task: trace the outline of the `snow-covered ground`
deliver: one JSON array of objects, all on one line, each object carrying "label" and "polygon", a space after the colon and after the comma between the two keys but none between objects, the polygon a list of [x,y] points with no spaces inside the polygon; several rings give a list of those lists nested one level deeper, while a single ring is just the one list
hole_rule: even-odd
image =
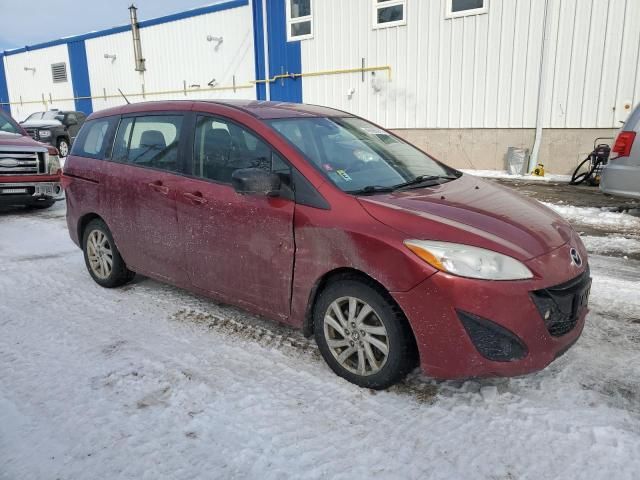
[{"label": "snow-covered ground", "polygon": [[90,479],[301,478],[478,479],[638,478],[640,464],[640,262],[597,255],[591,256],[593,282],[591,308],[584,334],[576,346],[542,372],[520,378],[438,383],[415,373],[404,383],[389,391],[373,393],[356,387],[330,373],[312,344],[296,332],[142,277],[122,289],[104,290],[88,277],[80,251],[68,239],[62,204],[47,211],[0,214],[0,479]]}]

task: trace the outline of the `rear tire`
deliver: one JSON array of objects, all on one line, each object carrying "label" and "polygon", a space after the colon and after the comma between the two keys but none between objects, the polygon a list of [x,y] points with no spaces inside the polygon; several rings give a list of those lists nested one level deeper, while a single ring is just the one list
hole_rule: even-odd
[{"label": "rear tire", "polygon": [[94,281],[105,288],[113,288],[126,284],[134,278],[135,272],[128,269],[117,248],[110,231],[104,222],[100,219],[94,219],[88,224],[84,230],[82,243],[86,267]]},{"label": "rear tire", "polygon": [[384,389],[402,380],[415,365],[417,357],[413,335],[403,314],[397,306],[375,283],[353,278],[348,278],[331,283],[320,295],[314,307],[314,333],[316,342],[323,357],[331,369],[338,375],[359,386],[374,389]]}]

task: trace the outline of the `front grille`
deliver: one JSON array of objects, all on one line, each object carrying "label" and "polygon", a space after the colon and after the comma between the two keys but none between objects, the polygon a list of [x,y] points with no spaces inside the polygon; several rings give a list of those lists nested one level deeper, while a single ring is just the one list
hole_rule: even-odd
[{"label": "front grille", "polygon": [[565,283],[552,287],[531,292],[532,299],[544,321],[548,331],[553,337],[559,337],[570,332],[576,325],[581,313],[580,305],[578,303],[579,297],[588,292],[591,282],[589,269],[587,268],[581,275]]},{"label": "front grille", "polygon": [[31,175],[40,173],[44,173],[44,166],[45,160],[44,153],[36,152],[24,152],[4,151],[0,150],[0,175]]},{"label": "front grille", "polygon": [[38,140],[39,138],[38,133],[38,129],[36,128],[25,128],[26,131],[31,138]]}]

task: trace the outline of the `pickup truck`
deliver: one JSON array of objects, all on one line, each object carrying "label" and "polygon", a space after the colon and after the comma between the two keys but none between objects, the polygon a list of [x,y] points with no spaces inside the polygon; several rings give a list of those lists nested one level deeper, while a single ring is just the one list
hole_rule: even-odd
[{"label": "pickup truck", "polygon": [[63,198],[63,191],[61,183],[62,172],[57,149],[52,146],[40,143],[32,139],[22,127],[4,112],[0,109],[0,206],[11,205],[20,205],[38,208],[47,208],[52,206],[56,200]]},{"label": "pickup truck", "polygon": [[35,140],[56,147],[59,153],[60,158],[65,158],[68,154],[75,138],[87,116],[83,112],[75,111],[63,111],[54,109],[43,112],[37,112],[33,113],[24,121],[20,123],[21,127]]}]

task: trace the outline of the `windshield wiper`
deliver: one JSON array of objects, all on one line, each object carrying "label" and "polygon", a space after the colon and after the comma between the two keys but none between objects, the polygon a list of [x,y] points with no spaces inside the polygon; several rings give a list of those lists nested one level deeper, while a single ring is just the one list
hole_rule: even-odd
[{"label": "windshield wiper", "polygon": [[393,186],[392,189],[395,190],[400,190],[408,188],[419,188],[427,185],[423,185],[429,183],[433,185],[438,184],[440,180],[454,180],[459,177],[442,176],[434,175],[419,175],[413,179]]},{"label": "windshield wiper", "polygon": [[357,190],[346,191],[346,193],[357,195],[368,195],[378,193],[392,192],[395,188],[391,186],[385,187],[387,186],[371,185]]}]

